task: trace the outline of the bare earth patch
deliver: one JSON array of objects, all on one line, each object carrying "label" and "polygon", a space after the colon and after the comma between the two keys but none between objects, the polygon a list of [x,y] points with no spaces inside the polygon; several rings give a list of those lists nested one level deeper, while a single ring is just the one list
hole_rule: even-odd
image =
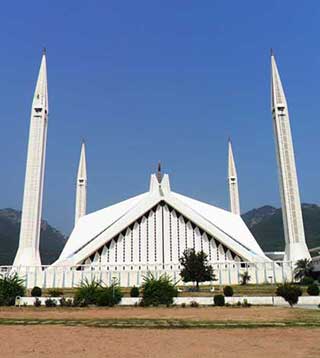
[{"label": "bare earth patch", "polygon": [[175,330],[117,329],[101,329],[82,327],[45,326],[0,326],[1,356],[6,357],[30,357],[34,358],[43,357],[52,358],[61,357],[76,358],[115,357],[120,358],[124,357],[183,358],[211,357],[220,358],[236,357],[241,358],[272,357],[281,356],[281,358],[310,357],[320,357],[319,337],[320,329],[299,329],[295,328],[283,329],[276,328],[248,330],[239,329],[227,330],[223,329],[219,330],[183,330],[179,329]]},{"label": "bare earth patch", "polygon": [[316,311],[310,311],[285,307],[260,307],[242,308],[220,307],[186,308],[175,307],[169,308],[161,308],[122,307],[106,308],[61,308],[47,309],[43,307],[39,308],[19,308],[14,307],[10,308],[0,308],[0,318],[7,318],[28,319],[32,318],[43,319],[125,319],[133,318],[148,319],[174,319],[216,321],[249,321],[260,322],[273,321],[277,322],[287,320],[295,319],[301,315],[312,316],[316,315],[320,319],[320,312]]}]

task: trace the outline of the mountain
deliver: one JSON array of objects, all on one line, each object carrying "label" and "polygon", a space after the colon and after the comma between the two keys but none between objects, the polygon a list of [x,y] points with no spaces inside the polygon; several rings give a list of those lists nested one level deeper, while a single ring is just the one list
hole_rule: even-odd
[{"label": "mountain", "polygon": [[[12,265],[18,246],[21,217],[21,212],[13,209],[0,209],[0,265]],[[66,237],[60,232],[48,224],[46,221],[42,220],[41,224],[40,245],[40,251],[42,262],[45,265],[54,262],[60,254],[66,241]]]},{"label": "mountain", "polygon": [[[264,251],[284,251],[284,237],[282,217],[281,209],[277,209],[271,206],[263,206],[263,207],[249,211],[241,216],[244,220],[254,236]],[[302,210],[307,244],[309,248],[320,246],[320,207],[315,204],[302,204]]]}]

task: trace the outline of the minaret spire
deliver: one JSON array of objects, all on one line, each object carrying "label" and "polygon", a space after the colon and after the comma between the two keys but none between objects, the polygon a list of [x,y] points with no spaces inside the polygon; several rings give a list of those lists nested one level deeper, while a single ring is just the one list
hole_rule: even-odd
[{"label": "minaret spire", "polygon": [[294,153],[287,102],[273,52],[271,54],[271,107],[272,111],[278,169],[280,190],[282,206],[282,211],[285,239],[285,255],[284,260],[295,262],[300,259],[310,258],[310,254],[306,245],[304,229],[298,183]]},{"label": "minaret spire", "polygon": [[46,55],[44,51],[42,58],[36,86],[32,104],[29,137],[24,191],[22,213],[19,245],[13,266],[36,266],[41,265],[41,262],[39,250],[43,191],[45,163],[48,116],[48,97],[47,80]]},{"label": "minaret spire", "polygon": [[157,170],[157,178],[159,183],[161,183],[162,179],[161,164],[160,160],[158,163]]},{"label": "minaret spire", "polygon": [[82,141],[80,158],[78,170],[76,188],[76,194],[75,217],[75,225],[79,219],[80,218],[85,215],[86,215],[87,183],[86,157],[85,150],[85,144],[84,140]]},{"label": "minaret spire", "polygon": [[234,159],[231,140],[229,137],[228,142],[228,183],[229,187],[230,205],[230,211],[236,215],[240,215],[240,207],[239,192],[237,174]]}]

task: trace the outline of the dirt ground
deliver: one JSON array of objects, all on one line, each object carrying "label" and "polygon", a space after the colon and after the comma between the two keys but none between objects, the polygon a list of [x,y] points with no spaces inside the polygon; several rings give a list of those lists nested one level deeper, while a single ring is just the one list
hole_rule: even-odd
[{"label": "dirt ground", "polygon": [[276,328],[243,330],[243,329],[196,330],[116,329],[102,329],[82,327],[42,326],[0,326],[1,356],[13,358],[28,357],[36,358],[40,357],[53,358],[59,357],[78,358],[87,357],[96,358],[115,357],[119,358],[126,357],[179,358],[216,357],[258,358],[268,357],[295,358],[320,357],[320,346],[319,339],[320,329],[299,329],[295,328],[281,329]]},{"label": "dirt ground", "polygon": [[30,318],[47,319],[115,319],[142,318],[140,319],[155,318],[172,319],[172,318],[189,320],[222,321],[253,321],[257,322],[290,320],[296,318],[298,314],[311,314],[305,310],[295,309],[287,307],[260,307],[240,308],[220,307],[178,308],[174,307],[170,308],[160,308],[123,307],[105,308],[59,308],[49,309],[44,307],[38,308],[31,307],[29,308],[19,308],[14,307],[10,308],[0,308],[0,318],[17,318],[26,319]]}]

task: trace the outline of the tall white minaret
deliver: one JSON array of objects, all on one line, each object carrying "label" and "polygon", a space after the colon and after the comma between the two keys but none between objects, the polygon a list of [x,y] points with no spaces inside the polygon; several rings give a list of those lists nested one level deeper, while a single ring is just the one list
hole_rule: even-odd
[{"label": "tall white minaret", "polygon": [[230,211],[236,215],[240,215],[240,207],[239,192],[237,175],[232,148],[231,140],[229,138],[228,143],[228,183],[229,187],[230,203]]},{"label": "tall white minaret", "polygon": [[37,266],[41,264],[39,248],[42,208],[46,146],[48,118],[48,96],[47,81],[46,54],[44,49],[32,105],[26,168],[24,191],[22,213],[20,234],[19,245],[13,265],[16,266]]},{"label": "tall white minaret", "polygon": [[285,239],[285,253],[284,260],[295,262],[300,259],[311,258],[306,244],[299,191],[294,152],[290,126],[288,108],[283,88],[275,60],[274,54],[271,51],[271,102],[277,159],[278,165],[279,182],[282,205],[282,211]]},{"label": "tall white minaret", "polygon": [[79,165],[78,170],[76,188],[76,194],[75,217],[75,225],[81,216],[87,215],[86,214],[86,207],[87,185],[87,177],[86,164],[85,145],[84,141],[82,142],[81,151]]}]

